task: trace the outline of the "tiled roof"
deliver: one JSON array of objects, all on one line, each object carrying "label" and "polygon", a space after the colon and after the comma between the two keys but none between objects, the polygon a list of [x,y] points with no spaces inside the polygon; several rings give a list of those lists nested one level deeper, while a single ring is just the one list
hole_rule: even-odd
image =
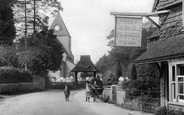
[{"label": "tiled roof", "polygon": [[161,10],[174,5],[182,2],[182,0],[155,0],[155,2],[153,10]]},{"label": "tiled roof", "polygon": [[154,31],[153,32],[149,38],[155,37],[159,36],[159,29],[157,29]]},{"label": "tiled roof", "polygon": [[90,55],[82,55],[79,62],[78,63],[72,70],[72,72],[98,72],[97,68],[95,67],[90,58]]},{"label": "tiled roof", "polygon": [[169,59],[178,58],[182,56],[183,58],[184,54],[184,34],[180,35],[179,35],[175,37],[160,41],[152,42],[148,44],[147,51],[145,52],[139,57],[134,61],[138,63],[140,62],[143,62],[156,61]]}]

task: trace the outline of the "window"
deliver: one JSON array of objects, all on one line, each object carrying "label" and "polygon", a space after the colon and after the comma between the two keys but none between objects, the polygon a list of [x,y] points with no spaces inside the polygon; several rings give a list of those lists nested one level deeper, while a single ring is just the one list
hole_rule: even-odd
[{"label": "window", "polygon": [[171,85],[172,91],[172,96],[174,100],[176,96],[175,89],[175,78],[176,80],[175,76],[176,78],[175,71],[175,66],[172,66],[172,81]]},{"label": "window", "polygon": [[169,66],[170,70],[169,70],[170,72],[169,77],[170,81],[169,79],[169,86],[170,84],[169,89],[170,94],[169,97],[170,97],[169,100],[169,101],[173,102],[184,103],[184,62],[172,62],[174,63],[170,63],[170,68]]}]

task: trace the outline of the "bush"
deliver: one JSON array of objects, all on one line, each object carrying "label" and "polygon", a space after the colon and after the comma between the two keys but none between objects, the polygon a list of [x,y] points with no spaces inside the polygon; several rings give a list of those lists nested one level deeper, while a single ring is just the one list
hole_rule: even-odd
[{"label": "bush", "polygon": [[38,90],[40,90],[36,88],[33,83],[16,83],[14,84],[0,84],[0,94],[12,95],[17,94],[26,93],[33,92]]},{"label": "bush", "polygon": [[126,89],[128,85],[128,81],[127,80],[123,80],[125,81],[121,82],[121,87],[124,91]]},{"label": "bush", "polygon": [[184,112],[180,110],[174,110],[167,108],[169,107],[164,106],[162,107],[161,107],[156,111],[154,115],[184,115]]},{"label": "bush", "polygon": [[9,67],[3,66],[5,67],[0,67],[0,82],[1,84],[8,83],[19,83],[28,82],[32,82],[33,80],[33,79],[30,72],[29,71],[17,69],[18,68]]},{"label": "bush", "polygon": [[131,110],[136,110],[140,111],[142,109],[142,105],[140,100],[142,99],[139,97],[136,98],[132,100],[126,100],[126,102],[120,106],[123,108]]}]

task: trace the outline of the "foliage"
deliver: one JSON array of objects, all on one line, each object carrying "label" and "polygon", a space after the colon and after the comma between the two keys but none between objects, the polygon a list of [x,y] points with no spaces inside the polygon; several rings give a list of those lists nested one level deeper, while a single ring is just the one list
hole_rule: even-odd
[{"label": "foliage", "polygon": [[128,96],[132,95],[136,96],[140,96],[141,94],[140,90],[147,91],[142,93],[144,93],[144,95],[150,95],[154,98],[160,97],[159,96],[159,82],[160,84],[159,78],[159,74],[157,69],[155,65],[153,64],[142,64],[144,65],[140,65],[136,66],[138,67],[138,78],[136,80],[132,79],[128,81],[124,81],[121,85],[122,88],[126,90],[127,97]]},{"label": "foliage", "polygon": [[112,68],[112,65],[116,64],[116,59],[115,59],[111,56],[110,55],[106,55],[104,54],[95,65],[100,72],[105,73],[107,70],[108,69]]},{"label": "foliage", "polygon": [[112,74],[110,74],[104,78],[103,79],[103,83],[104,85],[108,85],[117,84],[117,79],[116,75],[115,75],[111,73]]},{"label": "foliage", "polygon": [[25,51],[21,49],[25,48],[24,47],[24,39],[21,39],[20,43],[19,50],[22,50],[20,53],[19,56],[18,60],[19,64],[23,66],[26,62],[28,64],[28,68],[35,74],[45,73],[50,70],[51,71],[58,71],[56,70],[60,69],[60,65],[63,57],[62,55],[64,51],[62,44],[59,41],[53,33],[55,31],[51,30],[44,30],[29,37],[27,42],[28,42],[27,50]]},{"label": "foliage", "polygon": [[[27,4],[26,3],[27,15],[29,18],[27,18],[27,22],[28,28],[33,28],[33,26],[34,22],[36,27],[36,31],[40,31],[48,28],[48,23],[50,15],[51,16],[55,16],[55,14],[63,9],[61,5],[61,3],[56,0],[47,0],[35,1],[36,5],[35,6],[35,14],[36,12],[35,19],[35,23],[34,21],[34,0],[30,0],[30,2],[31,3]],[[25,28],[25,18],[21,18],[24,17],[25,17],[25,11],[24,9],[25,5],[18,2],[17,1],[19,0],[15,0],[14,5],[13,12],[14,14],[15,24],[17,32],[16,34],[18,38],[16,39],[19,39],[24,36],[24,34],[23,32]],[[33,29],[28,29],[28,35],[33,33]]]},{"label": "foliage", "polygon": [[137,98],[130,101],[131,100],[126,100],[126,103],[122,104],[121,107],[127,109],[132,110],[136,111],[134,110],[140,111],[142,107],[141,100],[140,96],[139,98],[138,96]]},{"label": "foliage", "polygon": [[12,45],[13,41],[15,38],[15,32],[16,34],[15,29],[13,15],[12,7],[13,5],[13,0],[0,0],[0,44],[3,45],[1,44],[8,45]]},{"label": "foliage", "polygon": [[[118,80],[121,75],[122,77],[122,71],[121,64],[118,60],[116,71],[117,80]],[[117,81],[117,82],[118,82],[119,81]]]},{"label": "foliage", "polygon": [[33,78],[32,80],[31,73],[29,72],[24,70],[20,70],[16,68],[10,67],[0,67],[0,83],[17,83],[28,82],[32,82]]},{"label": "foliage", "polygon": [[132,80],[136,80],[137,78],[137,71],[135,65],[133,65],[131,72],[131,78]]},{"label": "foliage", "polygon": [[10,84],[0,84],[1,88],[0,89],[0,94],[9,95],[15,95],[20,94],[33,92],[42,90],[37,88],[32,84],[34,83],[12,83]]},{"label": "foliage", "polygon": [[16,67],[17,69],[18,65],[18,60],[17,62],[18,58],[18,52],[16,48],[16,46],[14,43],[12,46],[6,45],[1,45],[0,48],[0,66],[7,66]]},{"label": "foliage", "polygon": [[99,60],[95,65],[102,74],[104,74],[108,71],[111,71],[111,73],[115,73],[116,70],[115,70],[117,62],[120,61],[122,69],[122,76],[127,76],[128,70],[128,65],[132,62],[144,52],[146,51],[147,41],[147,37],[151,36],[151,35],[156,28],[152,25],[148,27],[147,26],[143,26],[142,33],[142,47],[115,47],[114,44],[114,30],[111,31],[109,35],[108,37],[107,35],[107,40],[109,40],[108,46],[111,47],[111,50],[110,50],[108,55],[105,55],[99,59]]},{"label": "foliage", "polygon": [[142,88],[143,90],[147,90],[158,91],[159,89],[160,80],[159,77],[159,73],[158,69],[155,64],[151,63],[153,64],[141,64],[137,66],[137,70],[138,74],[139,77],[137,78],[140,79],[142,82]]},{"label": "foliage", "polygon": [[128,86],[128,82],[129,83],[126,79],[122,82],[121,83],[121,87],[124,91]]},{"label": "foliage", "polygon": [[164,106],[162,107],[161,107],[156,111],[154,115],[183,115],[184,113],[184,112],[180,110],[175,110],[167,108],[169,107]]}]

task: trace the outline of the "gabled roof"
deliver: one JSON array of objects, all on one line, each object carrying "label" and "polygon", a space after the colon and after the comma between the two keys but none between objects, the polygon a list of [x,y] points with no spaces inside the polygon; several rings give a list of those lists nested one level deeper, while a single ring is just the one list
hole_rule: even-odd
[{"label": "gabled roof", "polygon": [[157,29],[159,28],[155,29],[149,38],[155,37],[159,36],[159,29]]},{"label": "gabled roof", "polygon": [[[58,37],[61,36],[69,36],[70,39],[71,37],[69,33],[63,20],[59,12],[58,13],[55,18],[50,27],[49,28],[49,29],[54,29],[54,32]],[[66,44],[60,43],[62,44],[66,54],[67,54],[67,57],[70,58],[71,62],[73,62],[74,58],[73,54],[72,53],[65,45]],[[55,30],[54,28],[57,26],[61,27],[58,29],[60,30]]]},{"label": "gabled roof", "polygon": [[90,55],[82,55],[79,62],[78,63],[72,70],[72,72],[98,72],[97,68],[95,67],[90,58]]},{"label": "gabled roof", "polygon": [[148,45],[147,51],[145,52],[139,57],[135,60],[135,62],[140,63],[145,62],[158,61],[171,59],[184,57],[184,34],[180,35],[179,35],[175,37],[160,41],[152,42],[149,44]]},{"label": "gabled roof", "polygon": [[150,37],[147,37],[147,39],[148,43],[152,41],[158,40],[159,38],[159,29],[158,28],[154,31],[153,32]]},{"label": "gabled roof", "polygon": [[158,10],[162,10],[168,7],[170,7],[177,4],[182,2],[182,0],[155,0],[153,8],[153,12]]},{"label": "gabled roof", "polygon": [[69,33],[63,20],[59,12],[58,13],[55,18],[49,29],[53,29],[56,27],[54,26],[58,26],[61,28],[57,31],[55,31],[55,34],[62,36],[70,36],[71,37]]}]

